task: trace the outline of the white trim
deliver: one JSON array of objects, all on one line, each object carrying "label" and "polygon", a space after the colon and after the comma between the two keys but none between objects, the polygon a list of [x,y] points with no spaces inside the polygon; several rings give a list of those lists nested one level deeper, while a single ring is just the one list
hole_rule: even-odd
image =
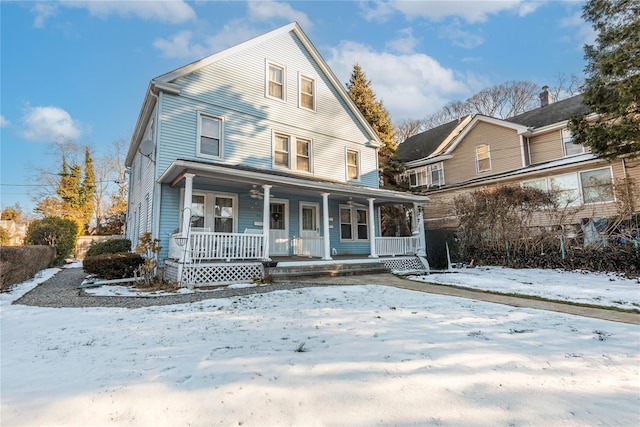
[{"label": "white trim", "polygon": [[[300,136],[294,134],[272,130],[272,169],[289,171],[295,173],[305,174],[306,175],[313,174],[314,170],[313,142],[312,138]],[[276,164],[276,136],[286,137],[288,140],[288,158],[287,165]],[[299,170],[297,166],[298,151],[297,146],[298,139],[302,140],[309,143],[308,157],[309,161],[309,170]]]},{"label": "white trim", "polygon": [[[273,247],[269,249],[269,255],[281,256],[284,255],[289,255],[290,247],[290,205],[288,199],[272,198],[268,201],[269,209],[269,215],[271,214],[270,210],[270,206],[274,204],[280,204],[284,205],[284,216],[285,214],[284,223],[284,229],[274,229],[269,226],[269,230],[270,234],[269,238],[270,244]],[[277,248],[271,240],[273,236],[274,238],[274,234],[279,232],[286,236],[286,251],[282,251],[278,252],[275,251]],[[268,220],[270,221],[270,216],[269,216]]]},{"label": "white trim", "polygon": [[[192,189],[192,196],[204,196],[204,202],[205,206],[204,227],[209,229],[213,232],[219,232],[219,230],[215,230],[215,198],[218,197],[231,198],[233,202],[233,233],[238,233],[238,217],[239,211],[238,194],[234,193],[213,191],[209,190]],[[180,211],[182,212],[184,208],[184,204],[186,200],[185,195],[185,188],[180,188]],[[183,218],[183,222],[187,225],[190,221],[190,219]]]},{"label": "white trim", "polygon": [[320,204],[316,202],[299,201],[299,210],[298,214],[299,222],[299,233],[301,237],[304,231],[311,231],[309,230],[303,230],[303,214],[302,216],[303,207],[310,207],[315,208],[316,213],[315,218],[315,223],[316,233],[318,234],[317,238],[321,236],[320,231]]},{"label": "white trim", "polygon": [[[217,116],[200,111],[197,111],[197,125],[196,138],[197,136],[196,145],[196,156],[198,157],[214,159],[219,159],[223,158],[223,150],[224,146],[223,142],[224,138],[224,117]],[[218,156],[213,155],[200,152],[201,151],[202,123],[202,118],[206,118],[211,120],[215,120],[219,122],[219,135]]]},{"label": "white trim", "polygon": [[[369,207],[362,205],[357,205],[339,204],[338,216],[339,238],[341,243],[369,242],[374,236],[370,236],[370,223],[369,225],[370,218]],[[350,217],[351,233],[352,237],[348,239],[343,238],[342,233],[341,209],[350,209]],[[358,232],[357,211],[362,210],[366,212],[367,224],[367,239],[358,239]]]},{"label": "white trim", "polygon": [[[316,78],[310,76],[299,72],[298,75],[298,107],[307,111],[316,112],[317,87],[316,82]],[[302,80],[303,78],[311,81],[312,85],[312,104],[313,104],[311,109],[303,106],[302,101]]]},{"label": "white trim", "polygon": [[[265,97],[277,101],[286,103],[287,97],[287,71],[285,66],[265,58]],[[270,78],[269,67],[271,66],[282,69],[282,98],[280,98],[270,95],[269,90],[270,82]]]},{"label": "white trim", "polygon": [[446,150],[443,154],[450,154],[464,139],[468,134],[479,122],[483,122],[514,130],[519,134],[525,134],[530,130],[525,126],[516,124],[492,117],[477,115],[471,121],[468,126],[465,127],[463,131],[458,134],[451,145]]},{"label": "white trim", "polygon": [[[582,145],[577,144],[573,144],[573,136],[571,132],[565,127],[565,128],[560,129],[560,139],[563,157],[571,157],[583,154],[586,152],[585,147]],[[572,144],[572,146],[580,147],[581,151],[577,153],[570,153],[572,154],[567,153],[567,143],[565,143],[565,134],[569,134],[570,138],[568,142]]]}]

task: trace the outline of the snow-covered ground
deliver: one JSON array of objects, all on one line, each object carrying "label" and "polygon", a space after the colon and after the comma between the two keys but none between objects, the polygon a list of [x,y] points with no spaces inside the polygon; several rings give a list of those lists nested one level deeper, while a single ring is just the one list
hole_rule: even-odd
[{"label": "snow-covered ground", "polygon": [[628,279],[612,273],[569,272],[560,270],[530,269],[514,269],[498,267],[454,268],[451,273],[438,273],[421,276],[410,276],[412,280],[455,285],[461,287],[541,297],[548,299],[628,309],[640,309],[640,282],[636,279]]},{"label": "snow-covered ground", "polygon": [[[640,326],[422,293],[381,286],[306,288],[179,305],[129,309],[105,308],[40,308],[10,304],[52,272],[47,269],[39,279],[15,287],[11,293],[0,295],[1,333],[0,398],[1,426],[78,425],[174,426],[201,425],[569,425],[640,425]],[[493,283],[508,279],[491,270],[484,270]],[[564,284],[577,283],[577,276],[562,274]],[[549,281],[550,273],[531,277],[528,281],[542,285],[536,277]]]}]

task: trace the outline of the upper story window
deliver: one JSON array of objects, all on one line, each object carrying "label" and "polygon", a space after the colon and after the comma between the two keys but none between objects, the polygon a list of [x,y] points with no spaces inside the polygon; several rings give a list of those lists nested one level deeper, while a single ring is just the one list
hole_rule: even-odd
[{"label": "upper story window", "polygon": [[411,170],[408,173],[409,183],[411,187],[419,187],[423,186],[436,187],[440,187],[444,185],[444,179],[443,162],[432,164],[426,166]]},{"label": "upper story window", "polygon": [[435,186],[439,187],[444,185],[444,177],[443,162],[429,165],[427,167],[429,174],[429,186]]},{"label": "upper story window", "polygon": [[267,95],[270,97],[281,100],[284,100],[285,88],[285,71],[284,67],[279,66],[272,63],[268,63],[267,68]]},{"label": "upper story window", "polygon": [[347,180],[359,180],[360,178],[359,152],[355,150],[346,149],[346,156]]},{"label": "upper story window", "polygon": [[197,147],[197,155],[205,157],[221,157],[222,149],[222,119],[216,117],[200,114],[199,117],[199,125]]},{"label": "upper story window", "polygon": [[478,173],[492,170],[491,169],[490,148],[488,144],[484,144],[476,147],[476,170]]},{"label": "upper story window", "polygon": [[311,161],[310,154],[311,141],[306,139],[296,138],[296,170],[306,172],[311,172]]},{"label": "upper story window", "polygon": [[315,110],[315,81],[311,78],[304,76],[300,76],[300,107],[311,110]]},{"label": "upper story window", "polygon": [[290,147],[290,139],[288,136],[277,134],[275,136],[274,165],[289,168],[290,164],[289,162],[290,156],[289,157]]},{"label": "upper story window", "polygon": [[274,133],[274,166],[291,169],[296,171],[312,173],[312,147],[311,140],[290,135]]},{"label": "upper story window", "polygon": [[562,137],[563,150],[563,154],[565,157],[584,153],[584,146],[577,144],[573,144],[573,136],[568,129],[563,129],[561,133]]}]

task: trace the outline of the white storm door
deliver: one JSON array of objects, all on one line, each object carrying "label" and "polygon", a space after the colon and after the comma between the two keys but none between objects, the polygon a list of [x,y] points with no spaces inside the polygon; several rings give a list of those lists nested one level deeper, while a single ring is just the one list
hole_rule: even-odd
[{"label": "white storm door", "polygon": [[289,256],[289,205],[288,200],[271,199],[270,203],[269,222],[270,220],[269,243],[269,254],[276,256]]},{"label": "white storm door", "polygon": [[304,238],[313,238],[320,237],[319,226],[319,205],[315,203],[301,202],[300,205],[300,236]]}]

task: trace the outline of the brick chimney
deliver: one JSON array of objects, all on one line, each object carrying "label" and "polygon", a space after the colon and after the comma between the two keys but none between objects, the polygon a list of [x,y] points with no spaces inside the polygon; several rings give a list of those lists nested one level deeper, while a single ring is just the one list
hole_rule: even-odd
[{"label": "brick chimney", "polygon": [[551,95],[549,91],[549,87],[545,85],[545,86],[542,87],[542,91],[539,95],[540,101],[540,107],[544,107],[550,104],[551,102]]}]

